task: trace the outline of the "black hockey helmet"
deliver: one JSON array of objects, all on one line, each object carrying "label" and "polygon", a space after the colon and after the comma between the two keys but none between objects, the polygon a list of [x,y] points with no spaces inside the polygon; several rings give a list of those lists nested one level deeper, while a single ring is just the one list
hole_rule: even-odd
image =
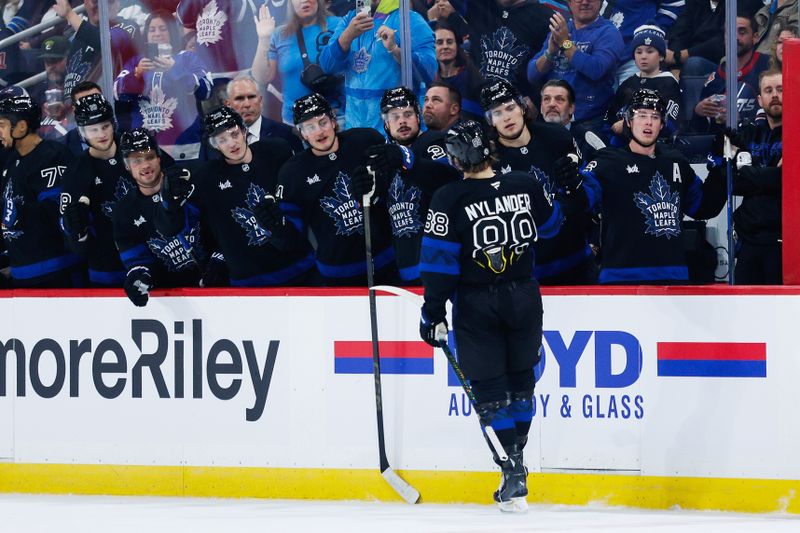
[{"label": "black hockey helmet", "polygon": [[111,105],[103,95],[95,93],[85,96],[77,101],[74,108],[74,112],[76,123],[80,127],[103,123],[109,121],[114,123],[114,113]]},{"label": "black hockey helmet", "polygon": [[238,113],[228,106],[221,106],[207,113],[203,118],[203,134],[209,138],[223,131],[236,127],[242,129],[246,129],[244,121]]},{"label": "black hockey helmet", "polygon": [[296,100],[293,106],[293,121],[296,126],[309,119],[322,115],[326,115],[333,119],[336,117],[328,101],[321,95],[317,93],[313,93]]},{"label": "black hockey helmet", "polygon": [[656,90],[645,88],[640,88],[633,93],[627,112],[629,120],[635,111],[641,109],[649,109],[657,111],[663,119],[666,108],[666,104],[664,100]]},{"label": "black hockey helmet", "polygon": [[39,128],[41,121],[41,110],[39,105],[30,96],[24,95],[15,95],[0,100],[0,118],[7,118],[11,123],[13,128],[19,120],[26,120],[29,132],[34,132]]},{"label": "black hockey helmet", "polygon": [[485,112],[489,112],[493,108],[503,103],[513,100],[518,102],[522,99],[519,90],[511,83],[503,79],[495,79],[485,86],[481,92],[481,105]]},{"label": "black hockey helmet", "polygon": [[386,90],[383,95],[380,102],[380,110],[382,114],[388,113],[391,109],[408,107],[412,107],[419,117],[419,106],[416,94],[410,89],[403,86],[398,87]]},{"label": "black hockey helmet", "polygon": [[445,135],[445,143],[448,154],[465,165],[472,166],[477,165],[488,160],[491,154],[488,137],[482,126],[477,121],[469,120],[456,124],[447,131]]},{"label": "black hockey helmet", "polygon": [[131,153],[138,152],[142,152],[151,150],[159,152],[157,141],[153,135],[143,128],[137,128],[132,130],[123,132],[120,139],[119,149],[123,157],[128,157]]}]

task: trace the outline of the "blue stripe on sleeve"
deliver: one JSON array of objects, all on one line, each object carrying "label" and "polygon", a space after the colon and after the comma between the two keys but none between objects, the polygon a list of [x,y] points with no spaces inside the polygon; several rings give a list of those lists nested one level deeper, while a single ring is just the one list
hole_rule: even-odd
[{"label": "blue stripe on sleeve", "polygon": [[420,272],[438,273],[452,275],[460,275],[460,263],[459,259],[461,247],[460,243],[451,242],[426,236],[424,236],[422,240],[420,259]]}]

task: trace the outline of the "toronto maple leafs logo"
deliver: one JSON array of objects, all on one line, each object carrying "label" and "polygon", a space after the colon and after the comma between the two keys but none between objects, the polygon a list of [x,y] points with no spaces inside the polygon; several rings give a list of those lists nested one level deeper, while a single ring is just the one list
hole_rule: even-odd
[{"label": "toronto maple leafs logo", "polygon": [[621,12],[614,12],[609,19],[612,24],[619,30],[624,22],[625,15]]},{"label": "toronto maple leafs logo", "polygon": [[271,232],[265,228],[261,227],[253,214],[252,210],[266,195],[265,189],[251,182],[246,197],[246,207],[237,207],[231,210],[232,217],[246,232],[249,246],[260,246],[268,242],[271,236]]},{"label": "toronto maple leafs logo", "polygon": [[24,203],[24,199],[20,196],[14,196],[10,180],[4,190],[3,199],[2,224],[3,238],[10,241],[23,235],[23,231],[18,228],[19,219],[18,214],[19,207]]},{"label": "toronto maple leafs logo", "polygon": [[656,172],[650,184],[649,195],[642,192],[634,193],[634,201],[636,205],[644,215],[646,224],[645,233],[657,236],[664,236],[668,239],[679,236],[681,231],[680,226],[681,214],[679,193],[671,190],[661,173]]},{"label": "toronto maple leafs logo", "polygon": [[[82,81],[87,77],[92,65],[92,60],[93,54],[90,53],[92,47],[87,47],[77,51],[69,60],[66,69],[66,73],[64,81],[64,95],[70,95],[73,87]],[[85,55],[88,58],[84,59]]]},{"label": "toronto maple leafs logo", "polygon": [[152,253],[164,264],[168,271],[173,272],[189,270],[198,266],[198,260],[202,258],[204,253],[199,240],[200,229],[200,225],[197,221],[189,231],[172,238],[166,239],[159,236],[151,238],[146,242]]},{"label": "toronto maple leafs logo", "polygon": [[414,186],[405,187],[403,181],[397,173],[390,184],[388,207],[392,228],[393,235],[400,237],[410,237],[419,233],[423,226],[420,216],[420,201],[421,193],[418,187]]},{"label": "toronto maple leafs logo", "polygon": [[117,202],[121,199],[133,188],[131,184],[127,179],[120,177],[117,181],[114,193],[114,199],[104,202],[101,206],[101,210],[107,217],[111,218]]},{"label": "toronto maple leafs logo", "polygon": [[364,47],[363,47],[354,54],[353,63],[353,70],[357,73],[362,73],[366,72],[372,57],[366,50]]},{"label": "toronto maple leafs logo", "polygon": [[535,178],[543,188],[546,198],[551,205],[553,200],[555,197],[555,188],[553,182],[546,173],[539,168],[533,165],[531,165],[529,173],[535,177]]},{"label": "toronto maple leafs logo", "polygon": [[335,222],[337,235],[352,235],[356,233],[360,234],[364,234],[363,215],[360,204],[350,192],[350,177],[340,171],[335,180],[333,190],[334,195],[321,198],[320,204],[325,213],[329,215]]},{"label": "toronto maple leafs logo", "polygon": [[481,37],[481,60],[480,71],[486,77],[493,76],[512,81],[518,69],[525,66],[525,58],[530,54],[530,48],[524,44],[517,44],[517,39],[509,28],[502,26],[495,31],[491,36],[485,35]]},{"label": "toronto maple leafs logo", "polygon": [[159,132],[168,130],[173,127],[173,122],[172,118],[178,104],[177,99],[173,97],[167,98],[160,85],[155,85],[150,92],[149,99],[143,99],[139,101],[139,110],[142,117],[142,127],[152,131]]},{"label": "toronto maple leafs logo", "polygon": [[226,13],[219,10],[216,0],[211,0],[203,9],[196,22],[197,39],[196,37],[197,44],[208,46],[219,42],[222,38],[222,29],[228,19]]}]

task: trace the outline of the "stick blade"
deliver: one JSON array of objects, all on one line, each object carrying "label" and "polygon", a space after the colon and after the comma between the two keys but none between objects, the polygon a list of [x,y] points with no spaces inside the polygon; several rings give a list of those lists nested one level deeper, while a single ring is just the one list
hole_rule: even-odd
[{"label": "stick blade", "polygon": [[409,504],[416,504],[420,498],[420,493],[398,475],[391,467],[387,467],[381,474],[390,486]]}]

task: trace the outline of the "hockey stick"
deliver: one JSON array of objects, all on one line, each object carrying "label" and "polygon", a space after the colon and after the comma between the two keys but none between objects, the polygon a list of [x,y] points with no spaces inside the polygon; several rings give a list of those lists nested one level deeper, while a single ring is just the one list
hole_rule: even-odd
[{"label": "hockey stick", "polygon": [[[390,466],[386,454],[385,445],[382,400],[382,393],[380,361],[377,322],[376,299],[375,292],[372,288],[374,281],[374,267],[372,257],[371,230],[370,225],[370,210],[371,198],[374,192],[374,185],[372,190],[363,196],[363,209],[367,275],[369,290],[370,322],[371,330],[376,408],[380,470],[382,475],[389,485],[409,504],[416,504],[420,497],[419,492],[401,478]],[[370,170],[374,183],[375,174]]]},{"label": "hockey stick", "polygon": [[[477,415],[478,412],[477,405],[477,399],[460,366],[457,360],[453,354],[447,342],[447,335],[437,339],[440,343],[440,347],[445,355],[459,382],[471,403]],[[506,461],[508,457],[493,428],[478,414],[479,421],[484,431],[491,446],[501,461]],[[387,292],[402,297],[420,307],[425,302],[422,297],[403,288],[385,285],[371,287],[371,291],[379,291]]]},{"label": "hockey stick", "polygon": [[733,187],[733,165],[734,153],[730,139],[727,135],[724,135],[724,155],[726,170],[727,208],[727,221],[728,225],[727,230],[728,260],[728,284],[733,285],[735,281],[734,278],[734,248],[733,225],[733,195],[732,191]]}]

